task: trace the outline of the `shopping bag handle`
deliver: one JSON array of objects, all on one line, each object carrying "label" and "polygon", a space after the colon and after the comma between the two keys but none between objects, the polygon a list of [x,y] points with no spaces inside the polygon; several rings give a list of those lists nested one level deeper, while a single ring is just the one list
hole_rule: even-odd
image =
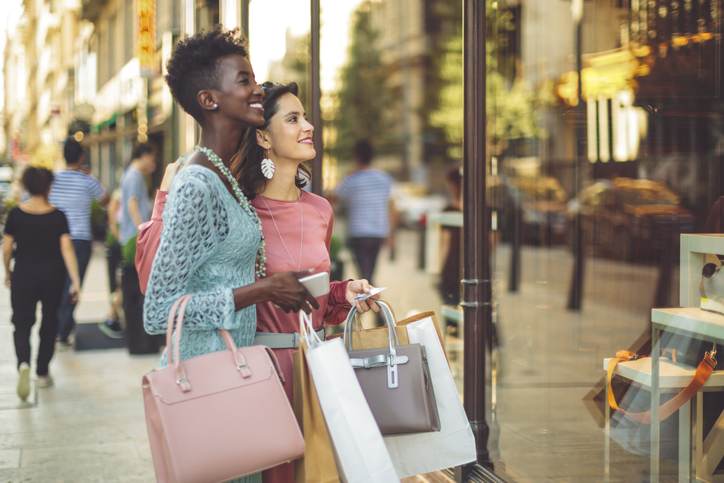
[{"label": "shopping bag handle", "polygon": [[311,348],[316,346],[322,342],[322,340],[318,335],[314,329],[312,321],[312,315],[300,310],[299,313],[299,333],[302,339],[306,342],[307,346]]}]

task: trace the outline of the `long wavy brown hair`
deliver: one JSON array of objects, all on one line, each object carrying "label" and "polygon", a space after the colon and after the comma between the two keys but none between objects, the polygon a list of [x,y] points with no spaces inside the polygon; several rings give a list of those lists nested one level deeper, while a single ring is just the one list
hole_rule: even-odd
[{"label": "long wavy brown hair", "polygon": [[[278,110],[278,101],[281,96],[288,93],[298,96],[298,87],[297,83],[277,84],[266,82],[262,84],[265,95],[263,103],[264,111],[264,125],[259,128],[247,128],[243,135],[239,151],[231,160],[231,171],[238,181],[243,192],[250,200],[263,190],[268,181],[261,171],[261,162],[266,156],[265,150],[257,144],[256,129],[266,129],[269,125],[270,121]],[[295,182],[296,186],[301,189],[306,186],[312,174],[306,166],[300,165]]]}]

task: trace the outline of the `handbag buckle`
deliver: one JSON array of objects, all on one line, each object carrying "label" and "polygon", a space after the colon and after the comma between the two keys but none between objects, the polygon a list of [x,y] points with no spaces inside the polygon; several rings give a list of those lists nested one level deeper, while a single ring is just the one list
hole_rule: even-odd
[{"label": "handbag buckle", "polygon": [[390,360],[390,362],[387,367],[387,385],[388,389],[394,389],[399,387],[399,380],[398,369],[397,365]]},{"label": "handbag buckle", "polygon": [[252,372],[249,367],[245,360],[243,360],[238,363],[237,368],[243,378],[246,379],[252,376]]},{"label": "handbag buckle", "polygon": [[180,388],[183,393],[191,391],[191,386],[189,381],[185,375],[181,375],[183,376],[178,377],[176,381],[176,383]]},{"label": "handbag buckle", "polygon": [[409,357],[404,355],[400,356],[396,356],[396,352],[388,355],[387,371],[388,379],[387,385],[389,389],[394,389],[399,387],[399,383],[398,364],[405,364],[409,362]]},{"label": "handbag buckle", "polygon": [[716,346],[714,346],[711,351],[706,352],[705,355],[705,360],[708,359],[712,368],[716,367],[718,362],[716,358],[717,350]]}]

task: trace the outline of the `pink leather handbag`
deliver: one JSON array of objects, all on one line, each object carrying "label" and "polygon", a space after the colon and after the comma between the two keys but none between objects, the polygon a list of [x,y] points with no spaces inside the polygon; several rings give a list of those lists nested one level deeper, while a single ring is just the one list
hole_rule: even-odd
[{"label": "pink leather handbag", "polygon": [[[280,381],[283,377],[275,356],[269,348],[262,346],[236,347],[230,333],[219,329],[228,350],[201,355],[182,362],[178,354],[185,309],[191,296],[183,296],[174,304],[169,314],[167,334],[168,366],[150,372],[143,377],[143,392],[147,427],[157,482],[219,482],[254,473],[301,457],[304,452],[304,440],[292,409]],[[175,336],[172,329],[176,318]]]}]

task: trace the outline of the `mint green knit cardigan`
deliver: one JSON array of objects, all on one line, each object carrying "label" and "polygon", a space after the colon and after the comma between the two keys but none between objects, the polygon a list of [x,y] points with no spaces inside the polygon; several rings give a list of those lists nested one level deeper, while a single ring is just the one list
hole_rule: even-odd
[{"label": "mint green knit cardigan", "polygon": [[[181,170],[174,179],[163,215],[164,225],[158,250],[153,263],[144,304],[144,327],[149,334],[166,334],[168,313],[173,303],[184,294],[192,295],[186,310],[180,347],[181,360],[227,348],[217,332],[219,328],[227,329],[239,347],[252,345],[256,328],[256,314],[254,305],[235,311],[232,289],[253,283],[255,279],[255,261],[261,235],[256,225],[226,188],[218,175],[203,166],[191,165]],[[261,482],[261,474],[256,474],[237,480],[244,483]],[[163,366],[167,363],[165,355],[160,362]]]}]

